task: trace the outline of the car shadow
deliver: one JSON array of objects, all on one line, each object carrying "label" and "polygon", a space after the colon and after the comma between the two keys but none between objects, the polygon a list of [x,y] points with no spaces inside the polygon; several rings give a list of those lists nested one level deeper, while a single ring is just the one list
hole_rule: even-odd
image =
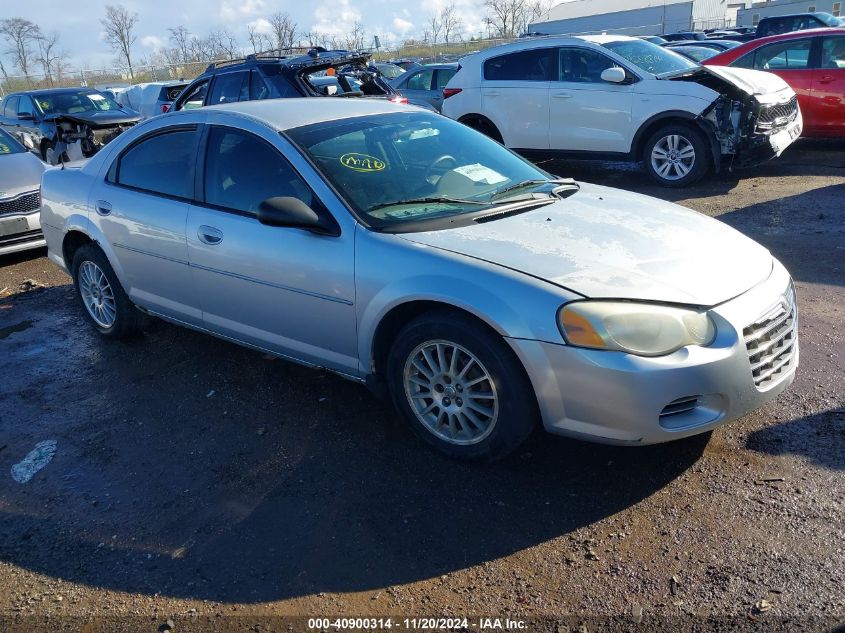
[{"label": "car shadow", "polygon": [[771,455],[779,455],[790,454],[800,456],[828,469],[840,471],[845,471],[845,406],[776,425],[766,427],[751,433],[746,442],[746,447],[750,450]]},{"label": "car shadow", "polygon": [[665,487],[699,460],[709,435],[637,449],[594,445],[537,434],[516,455],[494,465],[470,465],[443,459],[416,440],[386,402],[374,398],[363,387],[326,373],[275,360],[208,336],[164,324],[126,343],[106,341],[94,336],[84,324],[69,287],[45,289],[9,299],[9,310],[0,310],[0,328],[28,318],[30,327],[16,330],[0,342],[9,379],[0,390],[0,472],[5,473],[40,440],[56,439],[56,457],[26,485],[7,480],[0,488],[0,560],[60,579],[122,591],[231,602],[258,602],[328,592],[362,592],[417,581],[482,564],[547,541],[566,536],[636,504]]}]

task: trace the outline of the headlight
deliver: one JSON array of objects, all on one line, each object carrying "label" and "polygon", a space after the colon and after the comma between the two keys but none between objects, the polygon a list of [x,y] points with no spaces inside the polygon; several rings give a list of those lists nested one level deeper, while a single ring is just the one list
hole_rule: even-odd
[{"label": "headlight", "polygon": [[706,313],[693,310],[656,305],[605,301],[578,301],[563,306],[558,315],[559,326],[564,337],[569,344],[589,348],[621,351],[643,356],[658,356],[668,354],[687,345],[707,345],[714,340],[716,332],[714,324]]}]

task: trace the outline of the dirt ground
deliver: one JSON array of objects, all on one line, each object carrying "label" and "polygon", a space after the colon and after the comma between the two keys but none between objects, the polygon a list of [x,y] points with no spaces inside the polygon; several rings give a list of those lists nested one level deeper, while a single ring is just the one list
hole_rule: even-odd
[{"label": "dirt ground", "polygon": [[[276,616],[393,616],[400,628],[425,628],[403,619],[426,616],[470,617],[466,630],[483,630],[485,617],[510,618],[510,629],[566,631],[677,630],[833,631],[845,621],[845,185],[845,143],[801,141],[778,160],[735,176],[719,176],[680,192],[653,187],[639,170],[601,163],[552,162],[543,166],[556,173],[651,194],[717,217],[766,245],[793,272],[799,297],[801,364],[795,384],[775,402],[708,435],[659,446],[629,449],[600,446],[538,434],[515,456],[491,466],[468,466],[441,458],[418,443],[388,405],[357,385],[161,322],[128,343],[101,341],[83,321],[68,279],[47,261],[42,251],[0,259],[0,631],[308,630],[308,622]],[[40,441],[55,440],[55,457],[27,483],[17,483],[9,473]]]}]

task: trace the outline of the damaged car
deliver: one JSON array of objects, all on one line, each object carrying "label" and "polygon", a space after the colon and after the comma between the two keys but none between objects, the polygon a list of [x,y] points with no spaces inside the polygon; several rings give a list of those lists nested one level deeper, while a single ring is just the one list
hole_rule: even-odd
[{"label": "damaged car", "polygon": [[0,128],[4,129],[29,150],[51,165],[68,160],[79,160],[91,157],[101,148],[140,120],[138,113],[122,106],[109,97],[95,90],[83,88],[36,90],[11,94],[5,97],[0,105]]},{"label": "damaged car", "polygon": [[431,110],[431,106],[423,100],[409,99],[396,92],[371,61],[371,54],[363,51],[327,50],[317,46],[301,54],[286,56],[263,53],[249,55],[243,59],[213,63],[209,65],[205,72],[184,89],[172,106],[173,111],[234,102],[293,97],[362,97],[388,100],[400,104],[410,103]]},{"label": "damaged car", "polygon": [[689,186],[710,172],[754,165],[780,155],[802,132],[803,120],[795,93],[780,77],[748,69],[705,67],[670,50],[634,37],[600,35],[594,36],[540,38],[493,48],[462,59],[457,73],[443,90],[442,113],[482,132],[524,155],[642,161],[650,177],[661,185],[675,187]]}]

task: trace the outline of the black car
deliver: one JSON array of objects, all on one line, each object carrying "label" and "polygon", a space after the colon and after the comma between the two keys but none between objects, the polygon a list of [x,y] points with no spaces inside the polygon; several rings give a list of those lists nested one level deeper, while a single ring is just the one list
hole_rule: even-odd
[{"label": "black car", "polygon": [[66,156],[70,145],[77,143],[83,157],[92,157],[102,146],[139,121],[138,113],[123,107],[106,95],[91,89],[70,88],[26,91],[7,95],[0,104],[0,127],[10,133],[28,149],[36,153],[46,162],[53,164],[59,162],[59,157]]},{"label": "black car", "polygon": [[663,34],[661,37],[668,42],[695,40],[703,40],[707,37],[705,33],[699,32],[688,31],[686,32],[680,32],[669,34]]},{"label": "black car", "polygon": [[819,28],[845,26],[845,21],[826,12],[812,12],[760,18],[755,34],[757,38],[797,31]]},{"label": "black car", "polygon": [[401,96],[389,85],[370,61],[371,55],[365,52],[342,51],[314,48],[304,54],[284,57],[261,54],[250,55],[243,59],[211,64],[206,71],[185,88],[173,104],[172,111],[242,101],[278,98],[335,96],[340,97],[374,97],[390,99],[399,103],[416,103]]}]

